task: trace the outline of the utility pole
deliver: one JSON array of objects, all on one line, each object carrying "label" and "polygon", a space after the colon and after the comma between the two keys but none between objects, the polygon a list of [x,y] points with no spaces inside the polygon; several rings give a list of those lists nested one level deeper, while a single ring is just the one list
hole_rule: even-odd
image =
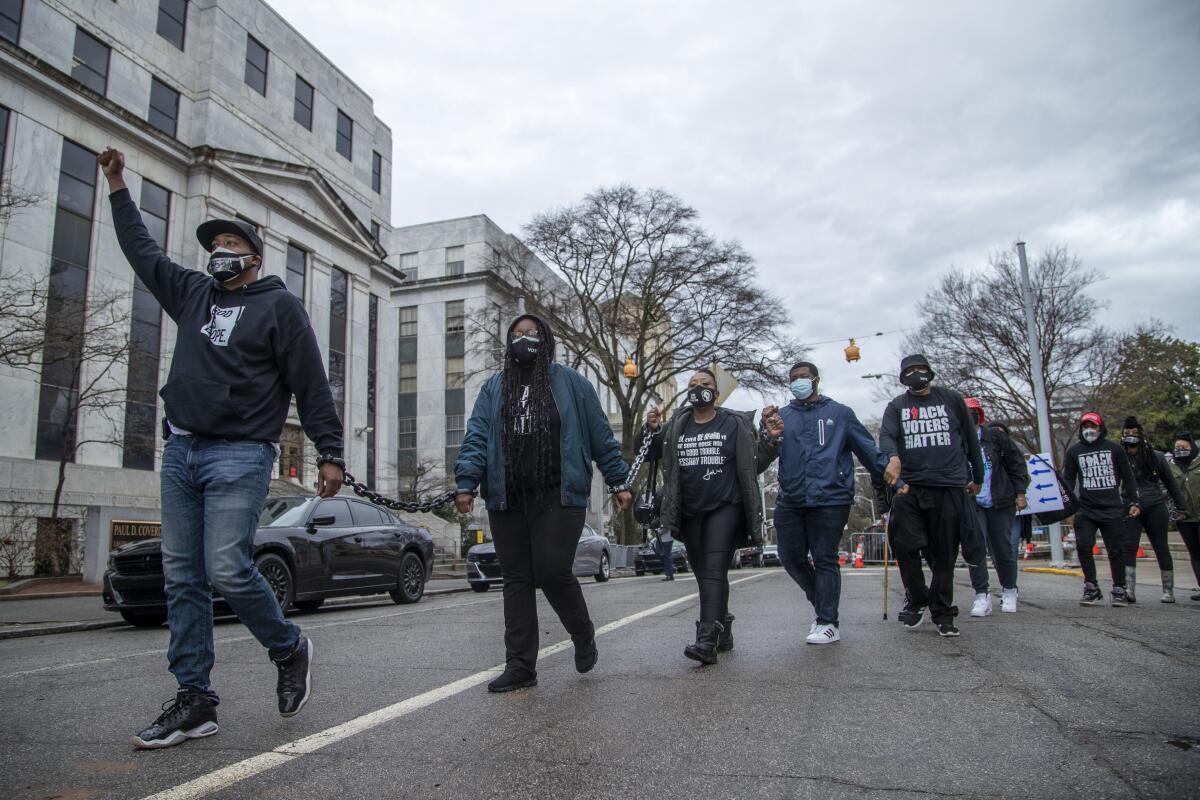
[{"label": "utility pole", "polygon": [[[1019,258],[1021,277],[1021,287],[1026,324],[1027,340],[1030,354],[1032,379],[1038,422],[1039,440],[1042,451],[1048,454],[1052,462],[1056,461],[1049,417],[1049,408],[1045,385],[1041,347],[1035,317],[1030,278],[1024,241],[1017,241],[1016,246]],[[1061,524],[1056,522],[1050,526],[1051,566],[1059,566],[1065,563],[1062,541]]]}]

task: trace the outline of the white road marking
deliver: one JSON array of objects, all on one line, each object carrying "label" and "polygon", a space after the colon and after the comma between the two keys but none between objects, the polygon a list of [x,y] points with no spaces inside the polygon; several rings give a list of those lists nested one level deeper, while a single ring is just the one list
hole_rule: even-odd
[{"label": "white road marking", "polygon": [[[369,713],[219,769],[147,797],[143,800],[191,800],[209,795],[264,772],[373,728],[417,711],[482,684],[501,674],[505,667],[501,664]],[[697,599],[698,593],[692,593],[611,622],[596,629],[597,636],[606,634],[649,616]],[[573,646],[569,639],[540,649],[537,657],[544,658]],[[771,574],[764,572],[729,582],[731,586]]]}]

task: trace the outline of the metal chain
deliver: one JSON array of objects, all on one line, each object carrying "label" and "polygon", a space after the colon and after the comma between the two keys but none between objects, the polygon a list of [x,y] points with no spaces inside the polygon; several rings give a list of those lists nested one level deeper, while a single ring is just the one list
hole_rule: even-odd
[{"label": "metal chain", "polygon": [[647,457],[654,435],[647,426],[646,433],[638,452],[631,466],[626,480],[624,484],[613,489],[613,493],[624,491],[632,491],[638,475]]},{"label": "metal chain", "polygon": [[364,484],[357,482],[349,472],[344,472],[343,485],[351,487],[356,495],[376,504],[393,510],[414,513],[427,513],[447,503],[452,502],[457,494],[457,490],[450,490],[426,502],[405,501],[386,497],[372,490]]}]

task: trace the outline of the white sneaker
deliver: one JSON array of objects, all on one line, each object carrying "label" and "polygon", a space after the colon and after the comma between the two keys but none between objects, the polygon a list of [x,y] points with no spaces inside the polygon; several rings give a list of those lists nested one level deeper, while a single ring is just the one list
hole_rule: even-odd
[{"label": "white sneaker", "polygon": [[806,638],[806,643],[817,645],[833,643],[840,640],[840,633],[837,625],[827,624],[818,624],[814,623],[813,631]]},{"label": "white sneaker", "polygon": [[810,624],[810,629],[809,634],[810,636],[817,630],[820,625],[815,618]]},{"label": "white sneaker", "polygon": [[985,592],[976,594],[973,606],[970,612],[970,616],[975,617],[985,617],[990,615],[993,610],[993,604],[990,594]]},{"label": "white sneaker", "polygon": [[1001,607],[1001,611],[1007,613],[1014,613],[1017,611],[1018,599],[1018,590],[1015,588],[1011,589],[1003,589],[1002,594]]}]

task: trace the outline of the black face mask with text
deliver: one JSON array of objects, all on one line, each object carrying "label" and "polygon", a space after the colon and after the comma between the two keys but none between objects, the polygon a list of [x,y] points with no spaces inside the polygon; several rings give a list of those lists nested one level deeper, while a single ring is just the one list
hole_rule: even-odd
[{"label": "black face mask with text", "polygon": [[509,350],[512,357],[517,364],[524,366],[532,364],[535,360],[540,350],[541,342],[539,337],[527,335],[512,338],[509,346]]},{"label": "black face mask with text", "polygon": [[696,386],[690,388],[687,395],[688,400],[691,405],[696,408],[706,408],[710,407],[715,403],[717,394],[715,390],[706,386]]},{"label": "black face mask with text", "polygon": [[922,391],[929,386],[932,380],[931,374],[923,371],[914,371],[901,378],[901,383],[913,391]]},{"label": "black face mask with text", "polygon": [[1134,435],[1124,435],[1120,440],[1123,445],[1127,447],[1136,447],[1141,441],[1141,437]]},{"label": "black face mask with text", "polygon": [[1179,462],[1186,464],[1192,460],[1194,456],[1194,450],[1187,448],[1176,448],[1173,453],[1174,459]]}]

